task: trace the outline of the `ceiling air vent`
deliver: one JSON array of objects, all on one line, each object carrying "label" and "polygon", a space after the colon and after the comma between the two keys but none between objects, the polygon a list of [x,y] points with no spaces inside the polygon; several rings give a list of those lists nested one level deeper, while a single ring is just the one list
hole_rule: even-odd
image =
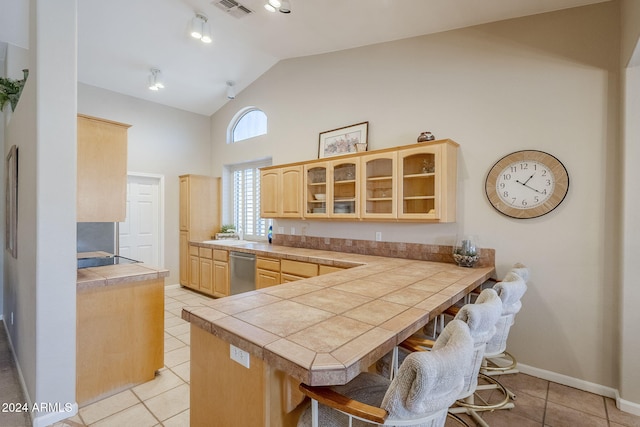
[{"label": "ceiling air vent", "polygon": [[254,12],[250,9],[234,0],[214,0],[212,3],[217,7],[223,11],[236,18],[241,18],[249,15]]}]

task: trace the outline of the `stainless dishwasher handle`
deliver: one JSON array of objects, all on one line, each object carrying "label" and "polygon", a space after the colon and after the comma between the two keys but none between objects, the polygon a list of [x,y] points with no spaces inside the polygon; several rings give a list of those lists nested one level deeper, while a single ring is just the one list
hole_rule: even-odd
[{"label": "stainless dishwasher handle", "polygon": [[251,260],[255,258],[255,254],[245,253],[241,252],[237,252],[231,251],[230,253],[230,257],[245,259]]}]

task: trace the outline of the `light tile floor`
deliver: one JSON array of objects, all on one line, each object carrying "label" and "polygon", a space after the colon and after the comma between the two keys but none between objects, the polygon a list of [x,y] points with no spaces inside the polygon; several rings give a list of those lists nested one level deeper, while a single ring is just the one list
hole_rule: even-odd
[{"label": "light tile floor", "polygon": [[[183,288],[167,288],[165,295],[165,366],[153,380],[79,409],[79,414],[62,422],[56,423],[54,427],[106,426],[123,427],[163,426],[168,427],[189,427],[189,386],[190,382],[189,325],[180,318],[182,306],[201,305],[209,298]],[[517,395],[515,409],[482,414],[483,418],[493,427],[571,427],[578,426],[591,427],[640,427],[640,418],[620,411],[615,406],[614,400],[523,374],[501,376],[501,381]],[[6,339],[4,324],[0,327],[0,403],[23,399]],[[0,412],[0,427],[27,427],[28,420]],[[453,422],[449,421],[446,426],[458,426]]]}]

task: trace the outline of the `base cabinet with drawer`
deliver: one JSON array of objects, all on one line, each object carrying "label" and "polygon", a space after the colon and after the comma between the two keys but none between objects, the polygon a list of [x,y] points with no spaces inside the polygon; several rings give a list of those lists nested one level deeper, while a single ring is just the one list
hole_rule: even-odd
[{"label": "base cabinet with drawer", "polygon": [[290,282],[316,276],[318,275],[318,264],[284,259],[285,260],[281,260],[281,279],[282,283]]},{"label": "base cabinet with drawer", "polygon": [[279,259],[262,257],[256,257],[256,289],[260,289],[281,284],[281,272],[280,274],[281,264]]},{"label": "base cabinet with drawer", "polygon": [[202,292],[209,294],[213,294],[214,290],[214,262],[212,258],[212,249],[199,247],[199,274],[200,278],[199,289]]},{"label": "base cabinet with drawer", "polygon": [[230,296],[229,261],[229,252],[225,250],[213,249],[213,296],[218,297]]},{"label": "base cabinet with drawer", "polygon": [[217,297],[224,297],[230,295],[228,251],[189,245],[189,269],[188,273],[189,280],[187,286],[192,289]]}]

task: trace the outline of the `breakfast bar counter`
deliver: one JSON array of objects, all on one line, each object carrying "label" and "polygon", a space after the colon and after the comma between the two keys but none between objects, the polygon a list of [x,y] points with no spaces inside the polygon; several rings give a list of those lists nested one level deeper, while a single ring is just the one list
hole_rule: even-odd
[{"label": "breakfast bar counter", "polygon": [[[191,323],[191,425],[294,425],[301,400],[297,387],[300,382],[313,386],[345,384],[362,372],[433,318],[495,274],[495,267],[462,268],[454,264],[322,251],[315,251],[309,258],[350,262],[359,266],[329,274],[249,292],[209,302],[204,306],[183,308],[183,318]],[[270,253],[294,254],[302,249],[275,247]]]}]

